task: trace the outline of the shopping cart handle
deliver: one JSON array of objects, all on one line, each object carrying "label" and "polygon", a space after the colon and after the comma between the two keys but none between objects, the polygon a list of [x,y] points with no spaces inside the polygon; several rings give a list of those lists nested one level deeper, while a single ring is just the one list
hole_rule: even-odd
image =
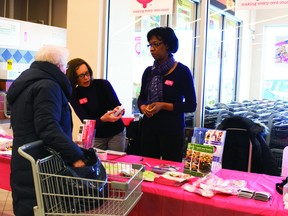
[{"label": "shopping cart handle", "polygon": [[30,161],[31,163],[35,163],[38,159],[41,159],[47,156],[51,155],[51,153],[45,149],[44,145],[42,140],[38,140],[33,142],[25,144],[22,146],[18,148],[18,153],[23,157]]}]

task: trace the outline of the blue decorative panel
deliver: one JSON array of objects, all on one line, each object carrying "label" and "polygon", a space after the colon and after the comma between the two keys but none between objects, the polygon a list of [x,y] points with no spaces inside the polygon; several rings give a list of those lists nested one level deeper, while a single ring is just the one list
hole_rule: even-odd
[{"label": "blue decorative panel", "polygon": [[17,50],[13,55],[13,56],[17,63],[18,62],[20,61],[22,57],[21,53]]},{"label": "blue decorative panel", "polygon": [[33,51],[26,50],[22,50],[10,49],[0,48],[0,62],[7,62],[7,60],[12,59],[12,61],[16,63],[20,63],[31,64],[34,59],[35,52]]},{"label": "blue decorative panel", "polygon": [[5,61],[9,60],[10,59],[12,55],[9,51],[10,50],[5,49],[5,50],[1,55]]},{"label": "blue decorative panel", "polygon": [[32,52],[27,51],[24,56],[24,58],[26,62],[26,63],[30,63],[33,58],[34,54],[33,52],[33,57],[31,53]]}]

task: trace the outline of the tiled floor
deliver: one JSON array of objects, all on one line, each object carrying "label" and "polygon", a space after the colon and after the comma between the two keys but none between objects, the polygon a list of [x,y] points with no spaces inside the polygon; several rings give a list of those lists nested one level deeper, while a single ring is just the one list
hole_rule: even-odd
[{"label": "tiled floor", "polygon": [[12,203],[11,192],[9,191],[0,189],[0,216],[14,216],[12,208]]}]

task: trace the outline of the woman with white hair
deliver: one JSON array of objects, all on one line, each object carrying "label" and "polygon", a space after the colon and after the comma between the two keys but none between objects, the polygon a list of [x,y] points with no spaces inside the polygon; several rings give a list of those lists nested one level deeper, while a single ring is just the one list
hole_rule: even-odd
[{"label": "woman with white hair", "polygon": [[11,107],[11,124],[13,132],[13,144],[11,164],[11,183],[13,203],[13,209],[16,216],[33,215],[33,208],[36,204],[36,198],[31,167],[28,161],[18,154],[18,148],[24,144],[39,140],[43,140],[44,144],[60,153],[65,162],[70,165],[76,167],[83,167],[85,165],[82,159],[83,153],[79,147],[72,140],[72,123],[70,108],[68,103],[68,99],[72,92],[71,85],[65,74],[67,66],[68,50],[62,47],[45,45],[36,53],[35,60],[31,65],[29,69],[25,70],[12,84],[8,90],[7,97],[8,102]]}]

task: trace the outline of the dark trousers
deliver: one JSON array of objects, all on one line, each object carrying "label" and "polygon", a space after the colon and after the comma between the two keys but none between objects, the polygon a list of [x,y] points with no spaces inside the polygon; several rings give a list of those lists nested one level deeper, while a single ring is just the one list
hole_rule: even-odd
[{"label": "dark trousers", "polygon": [[162,158],[163,160],[167,160],[181,162],[183,154],[184,136],[184,129],[178,129],[174,130],[164,131],[158,128],[149,127],[143,123],[142,127],[141,136],[141,151],[143,156],[155,158]]}]

